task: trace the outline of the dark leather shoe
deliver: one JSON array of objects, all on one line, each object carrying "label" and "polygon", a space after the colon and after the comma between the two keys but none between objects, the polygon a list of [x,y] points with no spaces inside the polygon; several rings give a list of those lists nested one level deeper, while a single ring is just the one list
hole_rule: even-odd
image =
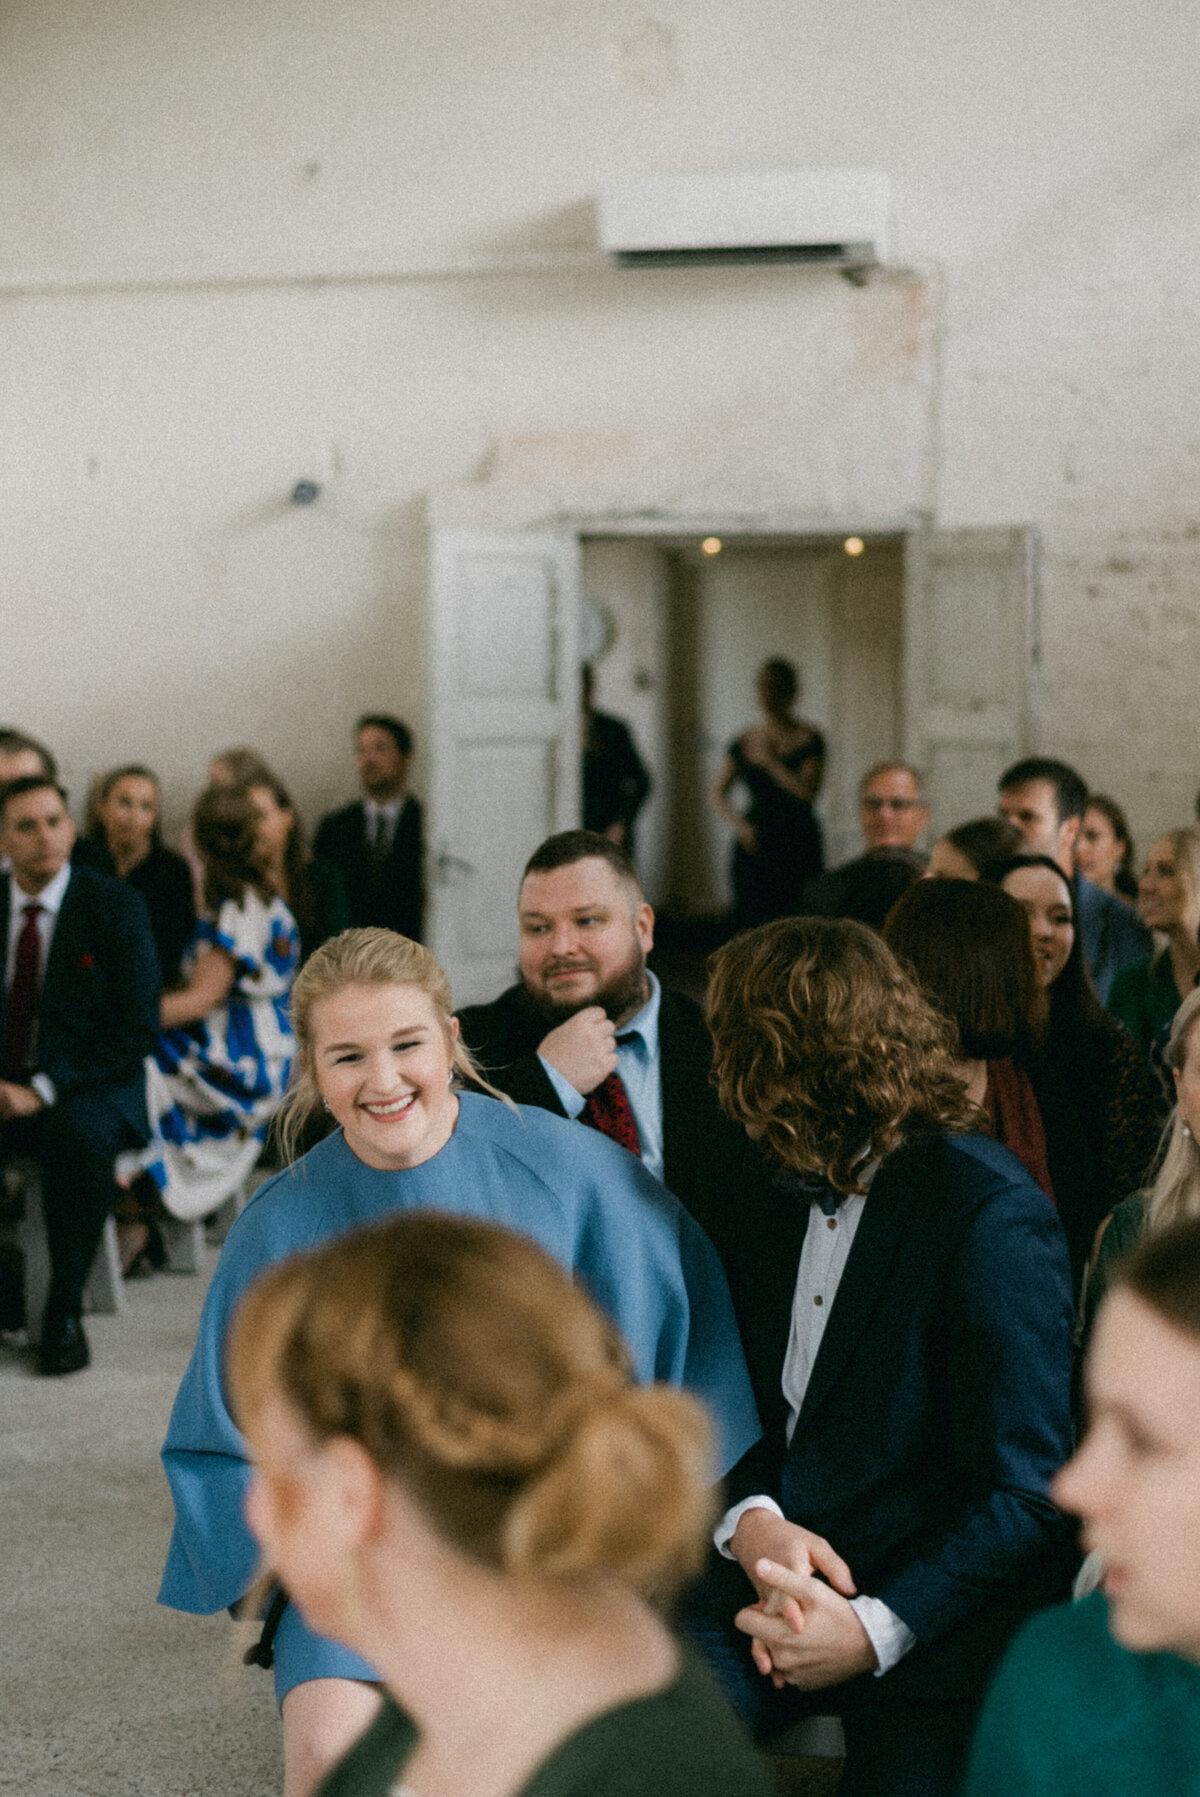
[{"label": "dark leather shoe", "polygon": [[90,1362],[89,1346],[80,1321],[72,1316],[44,1329],[39,1352],[39,1370],[45,1376],[60,1376],[86,1368]]}]

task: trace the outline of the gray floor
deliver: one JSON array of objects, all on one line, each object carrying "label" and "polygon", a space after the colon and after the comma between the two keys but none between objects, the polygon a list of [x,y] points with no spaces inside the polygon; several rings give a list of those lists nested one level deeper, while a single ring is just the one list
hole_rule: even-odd
[{"label": "gray floor", "polygon": [[272,1797],[281,1787],[280,1739],[269,1674],[238,1664],[234,1627],[227,1618],[189,1618],[159,1608],[154,1600],[170,1528],[170,1501],[157,1457],[175,1390],[190,1350],[205,1282],[203,1278],[164,1275],[131,1284],[124,1315],[86,1319],[94,1366],[63,1380],[43,1380],[30,1373],[25,1356],[5,1338],[0,1351],[0,1790],[28,1797],[182,1797],[219,1792],[225,1797]]}]

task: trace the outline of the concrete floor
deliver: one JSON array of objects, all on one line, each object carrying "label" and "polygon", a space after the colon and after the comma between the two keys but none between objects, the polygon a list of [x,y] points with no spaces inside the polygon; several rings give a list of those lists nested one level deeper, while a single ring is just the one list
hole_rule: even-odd
[{"label": "concrete floor", "polygon": [[129,1284],[125,1314],[85,1320],[94,1363],[86,1372],[55,1381],[38,1378],[10,1338],[0,1338],[0,1789],[32,1797],[266,1797],[281,1789],[280,1734],[269,1673],[240,1666],[230,1619],[185,1617],[157,1606],[155,1594],[169,1536],[171,1507],[158,1456],[173,1398],[194,1338],[206,1278],[163,1275]]}]

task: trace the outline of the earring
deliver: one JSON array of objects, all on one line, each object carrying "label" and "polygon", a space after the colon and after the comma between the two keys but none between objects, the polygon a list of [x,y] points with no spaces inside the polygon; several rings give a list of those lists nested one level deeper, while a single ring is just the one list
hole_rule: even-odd
[{"label": "earring", "polygon": [[326,1099],[322,1099],[323,1109],[328,1114],[332,1114],[331,1107]]},{"label": "earring", "polygon": [[1186,1137],[1190,1139],[1193,1133],[1191,1128],[1185,1121],[1182,1125],[1182,1134]]}]

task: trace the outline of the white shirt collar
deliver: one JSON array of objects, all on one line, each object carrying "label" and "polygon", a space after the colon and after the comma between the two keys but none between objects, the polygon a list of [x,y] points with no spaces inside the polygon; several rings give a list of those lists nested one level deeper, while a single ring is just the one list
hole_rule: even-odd
[{"label": "white shirt collar", "polygon": [[35,903],[45,911],[56,917],[61,907],[72,873],[72,865],[70,860],[38,894],[26,894],[18,884],[14,875],[9,872],[10,896],[10,916],[15,916],[26,904]]}]

